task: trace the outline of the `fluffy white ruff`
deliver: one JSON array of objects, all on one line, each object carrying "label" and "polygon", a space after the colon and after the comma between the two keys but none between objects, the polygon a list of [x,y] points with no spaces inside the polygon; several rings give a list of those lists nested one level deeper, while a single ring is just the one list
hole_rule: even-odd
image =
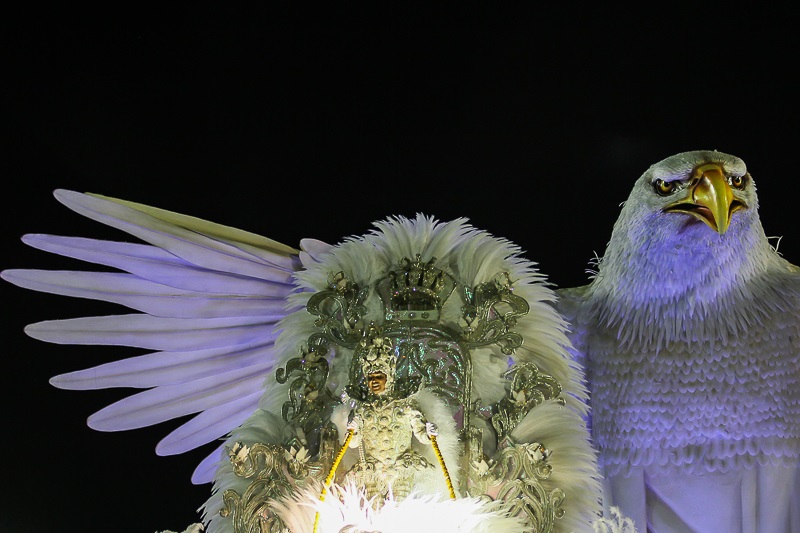
[{"label": "fluffy white ruff", "polygon": [[291,533],[312,533],[317,511],[319,512],[318,533],[365,533],[369,532],[392,533],[486,533],[519,532],[524,530],[524,523],[518,518],[509,516],[498,509],[496,503],[474,498],[461,498],[453,500],[440,494],[428,495],[411,494],[401,501],[387,500],[379,509],[359,491],[353,487],[342,487],[334,484],[322,502],[319,498],[319,487],[309,488],[306,492],[277,503],[274,508]]}]

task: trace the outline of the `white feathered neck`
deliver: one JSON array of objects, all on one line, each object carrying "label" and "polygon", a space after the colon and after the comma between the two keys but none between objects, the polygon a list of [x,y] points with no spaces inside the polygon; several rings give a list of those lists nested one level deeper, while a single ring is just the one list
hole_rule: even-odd
[{"label": "white feathered neck", "polygon": [[792,274],[794,267],[781,257],[769,243],[758,216],[758,205],[754,190],[750,207],[746,211],[736,213],[726,234],[720,235],[704,224],[688,216],[654,210],[642,200],[643,190],[638,184],[621,210],[605,254],[598,264],[598,270],[588,290],[592,320],[617,331],[622,343],[637,342],[645,345],[653,344],[656,349],[669,342],[689,342],[695,340],[711,340],[733,336],[739,331],[765,319],[779,307],[793,307],[798,288]]}]

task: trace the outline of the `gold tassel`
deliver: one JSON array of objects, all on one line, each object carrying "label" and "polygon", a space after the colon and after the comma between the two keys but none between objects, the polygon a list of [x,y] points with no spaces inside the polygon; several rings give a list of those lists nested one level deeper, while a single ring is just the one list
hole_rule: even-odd
[{"label": "gold tassel", "polygon": [[435,435],[430,435],[429,437],[436,456],[442,469],[449,492],[451,499],[456,499],[455,493],[450,476],[437,442],[437,439]]},{"label": "gold tassel", "polygon": [[[347,435],[339,451],[332,464],[328,474],[324,482],[319,499],[319,500],[324,502],[327,489],[331,484],[338,466],[342,459],[354,434],[354,429],[351,428],[347,430]],[[315,517],[313,532],[317,533],[319,518],[319,511],[317,511]]]}]

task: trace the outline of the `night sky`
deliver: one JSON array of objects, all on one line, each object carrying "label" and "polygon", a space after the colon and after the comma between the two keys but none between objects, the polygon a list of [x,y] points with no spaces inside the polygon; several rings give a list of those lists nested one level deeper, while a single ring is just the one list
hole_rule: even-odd
[{"label": "night sky", "polygon": [[[583,4],[518,10],[468,2],[444,6],[341,3],[341,8],[294,10],[285,2],[255,11],[130,7],[128,12],[33,10],[3,17],[2,175],[5,201],[1,268],[81,268],[80,263],[27,248],[18,238],[28,232],[129,240],[133,238],[72,213],[51,196],[57,188],[99,193],[185,213],[246,230],[295,246],[306,236],[333,243],[370,230],[373,222],[393,215],[429,214],[443,221],[465,216],[477,227],[513,241],[557,287],[585,284],[592,257],[602,254],[616,216],[634,181],[653,163],[682,150],[715,149],[743,157],[758,186],[763,224],[768,235],[782,238],[779,248],[786,258],[800,264],[800,227],[795,223],[800,188],[794,167],[798,159],[797,34],[792,13],[774,7],[676,10],[666,7],[640,12]],[[150,533],[168,528],[179,531],[200,518],[196,511],[210,494],[210,486],[191,486],[190,473],[213,446],[175,457],[156,457],[154,445],[182,421],[121,433],[100,433],[86,428],[86,417],[131,391],[60,391],[48,384],[48,377],[137,353],[123,348],[58,346],[27,338],[23,326],[41,320],[117,313],[115,306],[26,291],[2,282],[3,402],[7,423],[2,442],[7,471],[0,530],[12,532],[99,531]]]}]

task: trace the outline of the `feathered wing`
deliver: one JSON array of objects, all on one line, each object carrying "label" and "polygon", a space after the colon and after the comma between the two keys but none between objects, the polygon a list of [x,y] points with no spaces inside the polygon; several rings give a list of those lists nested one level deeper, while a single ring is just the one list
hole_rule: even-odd
[{"label": "feathered wing", "polygon": [[[5,270],[2,278],[23,288],[73,297],[101,300],[126,306],[137,313],[47,321],[29,325],[25,331],[34,338],[53,343],[119,345],[146,349],[149,353],[53,377],[51,383],[58,388],[78,390],[128,387],[145,389],[108,406],[88,418],[90,427],[103,431],[119,431],[148,426],[195,413],[194,417],[167,435],[157,446],[158,455],[180,454],[221,438],[242,423],[256,410],[267,375],[275,370],[274,347],[278,322],[288,313],[287,299],[295,288],[293,274],[326,245],[309,240],[310,254],[251,233],[180,214],[122,200],[58,189],[55,198],[72,210],[141,239],[144,244],[47,235],[25,235],[24,243],[42,250],[114,269],[108,272]],[[216,452],[192,475],[195,483],[211,482],[213,471],[206,465],[217,458]]]}]

